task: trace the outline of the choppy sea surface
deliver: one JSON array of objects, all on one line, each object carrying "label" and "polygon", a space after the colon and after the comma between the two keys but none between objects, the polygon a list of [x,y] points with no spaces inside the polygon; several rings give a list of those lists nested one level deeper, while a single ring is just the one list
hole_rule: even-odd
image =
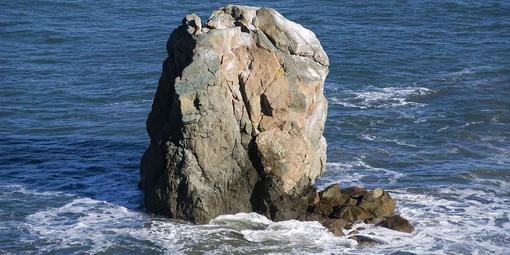
[{"label": "choppy sea surface", "polygon": [[141,192],[137,188],[140,158],[148,143],[145,122],[157,84],[169,34],[186,14],[196,12],[205,20],[212,11],[227,2],[115,1],[19,1],[3,0],[0,6],[0,254],[354,254],[510,254],[510,3],[506,1],[294,1],[249,2],[250,5],[274,7],[288,18],[315,31],[331,61],[330,73],[326,82],[326,95],[329,101],[329,112],[326,131],[328,158],[327,170],[316,185],[320,187],[339,181],[343,187],[358,185],[369,188],[384,187],[397,200],[399,213],[410,220],[417,230],[411,235],[377,227],[357,225],[362,234],[376,237],[386,243],[373,246],[361,245],[345,237],[334,237],[316,222],[272,222],[257,214],[223,215],[207,225],[197,226],[148,214],[144,210]]}]

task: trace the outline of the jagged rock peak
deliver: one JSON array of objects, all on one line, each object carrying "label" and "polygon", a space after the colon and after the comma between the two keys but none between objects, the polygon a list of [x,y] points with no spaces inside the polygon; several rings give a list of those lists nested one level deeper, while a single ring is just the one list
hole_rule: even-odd
[{"label": "jagged rock peak", "polygon": [[240,27],[246,31],[248,30],[253,31],[259,30],[263,32],[276,48],[284,52],[299,56],[308,57],[323,65],[329,66],[329,60],[322,47],[319,41],[313,32],[296,23],[289,20],[273,9],[234,5],[228,5],[213,12],[207,23],[207,27],[204,32],[210,29],[220,29]]}]

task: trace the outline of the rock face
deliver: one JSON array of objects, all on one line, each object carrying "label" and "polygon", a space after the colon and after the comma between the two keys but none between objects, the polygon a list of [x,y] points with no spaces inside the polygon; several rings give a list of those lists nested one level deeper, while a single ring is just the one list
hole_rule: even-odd
[{"label": "rock face", "polygon": [[256,211],[274,220],[297,219],[305,215],[318,196],[313,184],[315,180],[324,170],[326,159],[326,144],[323,134],[327,111],[327,102],[323,94],[323,85],[328,72],[329,60],[314,33],[287,19],[273,9],[229,5],[214,12],[205,24],[194,14],[186,16],[179,27],[171,35],[167,45],[168,56],[163,65],[160,81],[147,122],[147,129],[151,142],[141,161],[141,186],[144,191],[145,206],[150,211],[198,223],[204,223],[221,214]]}]

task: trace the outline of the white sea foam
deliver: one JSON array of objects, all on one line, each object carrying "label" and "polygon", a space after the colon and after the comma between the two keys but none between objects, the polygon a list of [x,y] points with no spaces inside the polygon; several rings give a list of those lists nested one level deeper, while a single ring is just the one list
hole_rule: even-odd
[{"label": "white sea foam", "polygon": [[358,168],[363,167],[364,163],[358,159],[357,160],[345,162],[327,162],[326,166],[326,170],[324,174],[320,177],[320,181],[319,188],[323,188],[331,184],[336,183],[341,180],[343,186],[363,186],[362,179],[367,176],[367,173],[363,171],[357,171],[354,169]]},{"label": "white sea foam", "polygon": [[[509,183],[502,179],[481,179],[473,184],[473,188],[464,189],[454,188],[432,188],[425,190],[400,189],[390,190],[390,194],[397,200],[399,213],[410,220],[417,230],[413,234],[402,233],[367,224],[356,224],[352,230],[343,230],[347,237],[335,237],[317,222],[307,222],[291,221],[273,222],[263,216],[253,213],[244,213],[220,216],[206,225],[198,226],[150,216],[144,213],[129,210],[121,206],[88,198],[77,198],[60,207],[44,209],[26,217],[26,223],[31,236],[26,236],[21,239],[31,243],[35,240],[43,240],[40,248],[41,252],[49,252],[78,247],[90,253],[105,252],[110,248],[119,246],[119,240],[126,239],[136,240],[135,245],[156,247],[154,251],[170,254],[180,254],[196,252],[228,253],[237,252],[249,253],[262,250],[269,254],[315,253],[322,254],[338,253],[351,254],[388,254],[398,251],[411,251],[418,254],[470,253],[475,254],[505,254],[509,253],[510,231],[509,214],[510,200],[508,193]],[[380,176],[385,179],[398,178],[399,174],[384,169],[371,167],[361,157],[349,162],[327,163],[328,171],[334,172],[334,176],[342,181],[342,185],[362,185],[361,181],[366,176]],[[348,238],[356,233],[378,239],[387,243],[374,246],[360,246]],[[21,186],[8,186],[24,193],[42,197],[59,195],[59,193],[30,191]],[[489,184],[495,187],[491,190],[486,188]],[[478,178],[471,173],[470,178]]]},{"label": "white sea foam", "polygon": [[508,244],[510,240],[510,233],[500,222],[509,222],[507,209],[510,205],[510,198],[503,196],[499,196],[483,190],[475,189],[437,188],[425,194],[412,193],[404,190],[394,190],[391,195],[397,200],[400,213],[411,220],[416,228],[416,232],[411,235],[410,241],[413,245],[413,250],[425,254],[438,248],[437,253],[461,253],[484,254],[490,253],[501,254],[506,254],[510,251]]},{"label": "white sea foam", "polygon": [[36,239],[45,241],[41,251],[46,252],[79,247],[89,247],[88,252],[93,253],[104,252],[111,248],[117,246],[120,239],[129,238],[139,240],[143,246],[151,242],[167,254],[181,254],[194,251],[204,251],[203,245],[208,244],[212,252],[230,251],[234,248],[228,246],[229,241],[247,241],[247,247],[239,247],[240,250],[254,251],[260,248],[252,243],[262,243],[269,252],[296,248],[301,249],[314,249],[318,251],[355,245],[355,241],[337,238],[317,222],[304,222],[294,221],[272,222],[265,217],[254,213],[241,213],[234,215],[223,215],[213,220],[207,225],[193,225],[160,218],[152,218],[141,212],[134,212],[120,206],[88,198],[78,198],[61,207],[53,208],[37,212],[26,217],[30,232]]},{"label": "white sea foam", "polygon": [[264,229],[268,227],[272,222],[265,217],[256,213],[239,213],[235,215],[221,215],[214,219],[209,223],[212,225],[227,226],[231,228],[239,230],[248,229]]},{"label": "white sea foam", "polygon": [[[398,251],[411,251],[418,254],[472,253],[477,254],[506,254],[510,251],[508,244],[510,240],[508,211],[510,200],[505,191],[500,194],[479,189],[431,188],[426,191],[399,189],[389,191],[398,203],[399,213],[410,220],[417,230],[410,234],[398,232],[368,224],[356,224],[352,230],[344,230],[346,237],[335,237],[317,222],[306,222],[292,221],[273,222],[263,216],[253,213],[243,213],[219,216],[206,225],[193,225],[155,217],[106,202],[87,198],[77,198],[62,206],[39,211],[26,217],[32,237],[24,240],[43,240],[40,248],[42,252],[56,251],[68,248],[87,248],[88,253],[106,252],[110,248],[118,246],[121,240],[136,240],[135,244],[145,247],[151,244],[156,251],[168,254],[203,253],[261,252],[275,254],[329,254],[333,253],[356,254],[388,254]],[[379,239],[387,243],[373,246],[360,246],[354,241],[347,238],[355,234],[354,230],[359,234]],[[333,163],[333,167],[366,167],[362,160],[348,163]]]},{"label": "white sea foam", "polygon": [[105,202],[98,201],[88,198],[78,198],[61,207],[40,211],[30,215],[26,219],[31,228],[31,232],[39,237],[47,239],[49,242],[55,244],[48,247],[50,250],[58,248],[62,249],[79,245],[90,245],[94,247],[93,252],[100,251],[112,245],[111,241],[107,237],[109,231],[119,231],[118,227],[115,223],[122,219],[130,219],[127,217],[121,217],[126,215],[127,208],[109,205]]},{"label": "white sea foam", "polygon": [[411,97],[427,95],[434,93],[434,91],[430,89],[422,87],[387,87],[383,88],[367,87],[369,88],[357,91],[348,91],[350,90],[343,91],[344,96],[334,96],[330,98],[332,103],[344,106],[344,107],[365,109],[368,108],[390,108],[406,106],[422,106],[426,104],[409,101]]},{"label": "white sea foam", "polygon": [[337,238],[319,223],[315,221],[304,222],[293,220],[277,222],[273,222],[265,217],[255,213],[239,213],[234,215],[224,215],[212,220],[210,224],[232,228],[240,232],[248,241],[257,243],[270,242],[277,242],[281,245],[288,245],[289,248],[303,246],[310,248],[324,249],[328,247],[343,246],[347,247],[355,245],[355,241],[344,238]]},{"label": "white sea foam", "polygon": [[378,138],[374,135],[372,135],[364,133],[360,135],[360,138],[364,140],[370,141],[374,141]]}]

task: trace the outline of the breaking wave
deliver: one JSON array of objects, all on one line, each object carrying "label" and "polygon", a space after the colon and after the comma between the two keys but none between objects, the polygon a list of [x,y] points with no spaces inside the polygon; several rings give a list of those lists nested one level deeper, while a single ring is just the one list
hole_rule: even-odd
[{"label": "breaking wave", "polygon": [[[408,251],[412,251],[416,254],[472,253],[484,254],[491,253],[502,254],[510,252],[504,244],[510,240],[508,213],[507,209],[510,205],[508,197],[478,189],[437,188],[426,191],[409,189],[400,189],[390,190],[390,194],[399,202],[398,209],[400,214],[409,219],[417,230],[411,234],[403,233],[363,223],[354,225],[352,229],[343,231],[347,236],[337,237],[330,233],[319,222],[303,222],[292,220],[288,221],[274,222],[261,215],[254,213],[243,213],[219,216],[206,225],[194,225],[149,215],[106,202],[87,198],[77,198],[62,206],[39,211],[26,217],[30,235],[22,238],[23,242],[38,240],[40,252],[51,251],[71,252],[82,247],[90,247],[88,253],[120,251],[126,249],[144,251],[147,242],[153,244],[152,252],[160,252],[170,254],[183,254],[201,252],[226,253],[239,252],[243,253],[260,252],[271,254],[291,253],[296,252],[308,254],[388,254]],[[362,245],[348,238],[354,235],[362,235],[378,239],[383,244],[373,245]]]},{"label": "breaking wave", "polygon": [[345,107],[352,108],[366,109],[367,108],[389,108],[407,106],[422,106],[426,104],[411,101],[412,99],[421,96],[433,94],[435,92],[430,89],[422,87],[386,87],[384,88],[368,87],[366,89],[354,91],[352,90],[343,90],[340,95],[329,97],[332,104],[340,105]]}]

